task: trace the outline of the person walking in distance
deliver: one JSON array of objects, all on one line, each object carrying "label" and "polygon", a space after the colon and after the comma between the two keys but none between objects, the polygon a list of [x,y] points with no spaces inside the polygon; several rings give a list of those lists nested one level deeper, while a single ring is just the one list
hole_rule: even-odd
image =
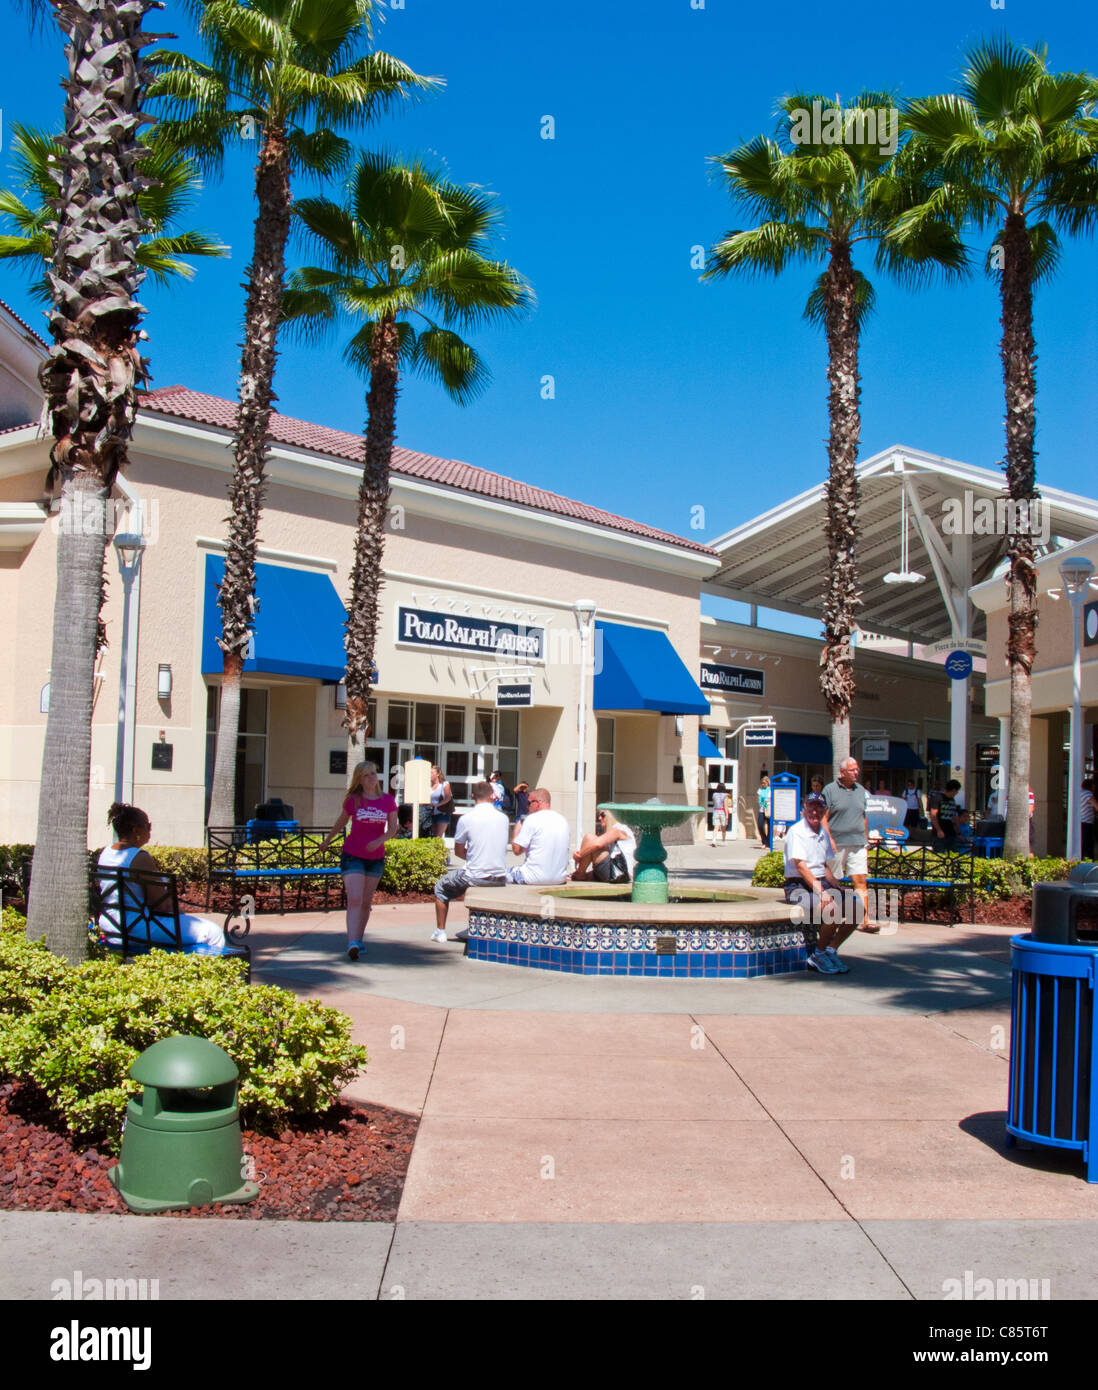
[{"label": "person walking in distance", "polygon": [[838,778],[827,784],[823,792],[826,808],[822,823],[836,851],[829,865],[837,879],[849,875],[862,908],[862,921],[858,930],[877,933],[880,929],[870,915],[867,888],[868,860],[867,847],[869,831],[866,809],[866,789],[858,782],[859,764],[855,758],[849,757],[840,764]]},{"label": "person walking in distance", "polygon": [[758,811],[758,820],[761,842],[764,846],[768,844],[769,834],[771,801],[770,780],[768,775],[764,772],[761,777],[757,793]]}]

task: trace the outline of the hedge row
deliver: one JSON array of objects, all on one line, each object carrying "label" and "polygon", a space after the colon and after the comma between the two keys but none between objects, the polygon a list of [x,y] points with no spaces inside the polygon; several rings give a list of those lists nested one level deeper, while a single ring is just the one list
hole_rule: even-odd
[{"label": "hedge row", "polygon": [[297,1118],[326,1111],[368,1059],[364,1048],[350,1042],[351,1019],[317,1001],[300,1001],[283,988],[243,984],[243,961],[154,952],[125,965],[113,956],[72,967],[39,942],[27,942],[21,916],[6,908],[0,926],[0,1075],[36,1086],[42,1091],[74,1137],[118,1148],[127,1101],[142,1088],[127,1075],[137,1055],[161,1038],[182,1034],[204,1037],[226,1050],[240,1069],[239,1103],[245,1124],[275,1133]]},{"label": "hedge row", "polygon": [[[992,902],[1030,894],[1034,882],[1064,880],[1076,861],[1055,857],[1038,858],[1032,856],[1014,861],[978,858],[974,860],[975,899],[980,902]],[[752,880],[754,886],[781,887],[784,882],[784,857],[782,851],[770,851],[757,862]],[[933,877],[938,864],[950,856],[927,854],[926,861],[928,876]]]},{"label": "hedge row", "polygon": [[[385,870],[379,886],[382,891],[393,893],[428,893],[446,869],[448,852],[442,839],[431,837],[414,840],[390,840],[387,845]],[[148,845],[148,851],[166,871],[175,874],[182,883],[205,885],[208,878],[208,856],[205,848]],[[6,885],[6,893],[25,884],[34,845],[0,846],[0,884]],[[273,867],[283,858],[277,851],[271,855],[272,846],[265,846],[266,863]],[[94,872],[101,850],[88,852],[89,880]],[[294,862],[294,854],[288,846],[285,851],[285,862]],[[315,838],[318,845],[323,838],[321,834]]]}]

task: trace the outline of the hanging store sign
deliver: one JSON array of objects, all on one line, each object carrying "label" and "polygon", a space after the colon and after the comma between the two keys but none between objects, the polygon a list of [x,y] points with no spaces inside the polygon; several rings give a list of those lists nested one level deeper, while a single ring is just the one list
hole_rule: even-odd
[{"label": "hanging store sign", "polygon": [[764,671],[710,663],[702,663],[699,683],[702,690],[712,690],[719,693],[748,695],[762,697],[764,693]]},{"label": "hanging store sign", "polygon": [[745,728],[741,735],[744,747],[776,747],[776,728]]},{"label": "hanging store sign", "polygon": [[495,691],[495,709],[532,708],[534,703],[533,682],[521,682],[517,683],[497,684]]},{"label": "hanging store sign", "polygon": [[862,759],[865,762],[880,763],[889,761],[890,749],[890,739],[867,739],[862,740]]},{"label": "hanging store sign", "polygon": [[435,611],[400,607],[397,611],[397,643],[454,652],[486,654],[529,661],[543,661],[545,652],[545,629],[505,623],[463,616],[442,615]]}]

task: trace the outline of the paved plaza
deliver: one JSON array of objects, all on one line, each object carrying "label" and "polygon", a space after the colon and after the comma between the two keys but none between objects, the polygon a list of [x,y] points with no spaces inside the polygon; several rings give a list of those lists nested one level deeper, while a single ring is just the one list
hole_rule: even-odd
[{"label": "paved plaza", "polygon": [[[371,1063],[346,1094],[422,1116],[396,1223],[298,1223],[0,1213],[4,1297],[45,1298],[63,1248],[66,1267],[159,1276],[161,1297],[360,1298],[811,1298],[940,1299],[966,1279],[1026,1280],[1051,1298],[1092,1297],[1098,1266],[1098,1188],[1086,1185],[1079,1157],[1008,1148],[1005,1139],[1010,972],[1008,928],[906,925],[893,937],[857,934],[846,949],[851,974],[724,981],[569,976],[469,961],[458,943],[432,944],[430,905],[376,908],[359,963],[345,961],[340,912],[260,917],[253,926],[255,978],[324,1000],[349,1014]],[[671,850],[676,871],[745,880],[759,849],[741,845]],[[449,930],[459,930],[465,914],[454,908]]]}]

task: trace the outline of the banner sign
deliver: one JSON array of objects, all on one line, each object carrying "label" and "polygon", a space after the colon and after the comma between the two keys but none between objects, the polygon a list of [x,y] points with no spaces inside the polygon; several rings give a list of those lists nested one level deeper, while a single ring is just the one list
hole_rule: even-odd
[{"label": "banner sign", "polygon": [[397,611],[397,643],[457,652],[467,652],[527,661],[543,662],[545,654],[545,629],[498,622],[466,616],[443,615],[435,611],[400,607]]},{"label": "banner sign", "polygon": [[495,691],[495,709],[532,708],[534,703],[532,681],[521,683],[497,684]]},{"label": "banner sign", "polygon": [[721,693],[750,695],[762,697],[764,693],[764,671],[710,663],[702,663],[699,685],[704,690],[713,690]]},{"label": "banner sign", "polygon": [[973,657],[987,658],[986,641],[973,638],[947,638],[928,645],[924,648],[924,654],[928,656],[939,656],[948,655],[955,651],[962,651]]},{"label": "banner sign", "polygon": [[1090,602],[1083,606],[1083,645],[1088,646],[1098,645],[1098,602]]}]

